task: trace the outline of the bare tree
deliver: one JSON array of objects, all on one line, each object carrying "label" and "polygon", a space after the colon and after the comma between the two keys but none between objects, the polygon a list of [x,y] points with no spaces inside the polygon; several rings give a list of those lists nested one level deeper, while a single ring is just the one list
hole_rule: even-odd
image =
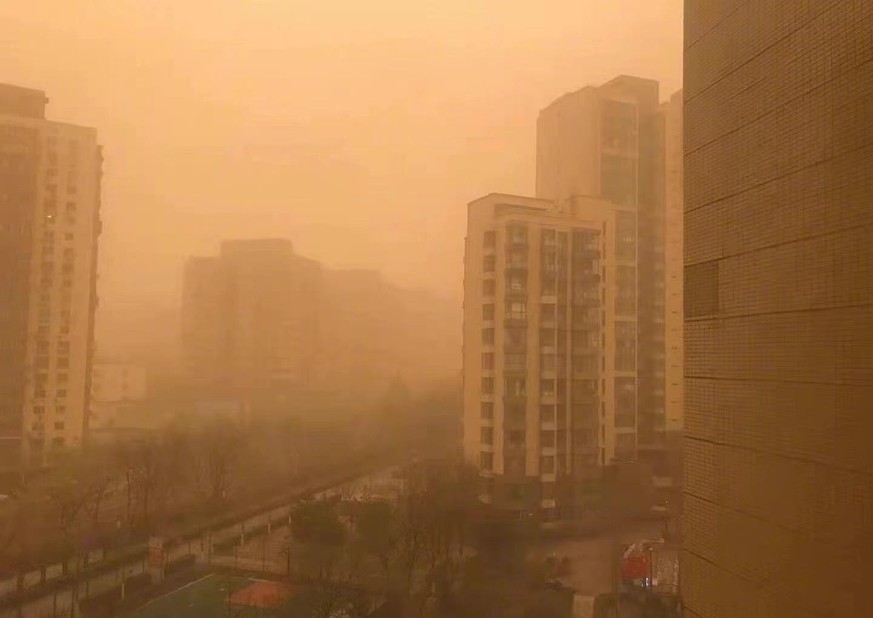
[{"label": "bare tree", "polygon": [[209,427],[200,438],[199,451],[208,491],[208,497],[211,502],[218,503],[226,501],[230,488],[231,476],[241,452],[241,436],[238,428],[228,423],[224,423]]},{"label": "bare tree", "polygon": [[301,561],[302,573],[310,583],[310,592],[306,600],[308,614],[314,618],[331,618],[341,611],[348,615],[363,615],[364,605],[360,588],[361,557],[354,544],[349,542],[348,530],[339,518],[335,503],[324,501],[309,501],[299,504],[291,514],[291,529],[293,537],[300,545],[302,550]]}]

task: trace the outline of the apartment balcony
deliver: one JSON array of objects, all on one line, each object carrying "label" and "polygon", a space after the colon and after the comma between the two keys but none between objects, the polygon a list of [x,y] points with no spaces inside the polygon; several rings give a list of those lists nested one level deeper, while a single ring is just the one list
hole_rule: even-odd
[{"label": "apartment balcony", "polygon": [[572,320],[571,330],[576,331],[583,331],[594,332],[600,330],[601,326],[600,322],[587,318],[580,320]]},{"label": "apartment balcony", "polygon": [[572,371],[572,378],[577,379],[589,379],[593,380],[599,378],[600,372],[598,368],[578,367],[574,367]]},{"label": "apartment balcony", "polygon": [[508,364],[504,366],[503,372],[505,376],[510,377],[523,377],[527,375],[527,368],[526,364]]},{"label": "apartment balcony", "polygon": [[516,316],[507,315],[504,319],[505,326],[510,327],[526,327],[528,322],[526,316],[522,316],[514,315]]},{"label": "apartment balcony", "polygon": [[518,457],[525,456],[527,451],[525,442],[517,443],[512,443],[505,441],[503,446],[503,450],[504,456],[514,456]]},{"label": "apartment balcony", "polygon": [[524,261],[518,260],[520,261],[514,261],[507,263],[505,267],[505,271],[508,276],[515,274],[526,274],[528,271],[528,264],[526,260]]},{"label": "apartment balcony", "polygon": [[540,327],[546,329],[563,329],[567,327],[568,321],[566,317],[550,317],[545,319],[541,319]]},{"label": "apartment balcony", "polygon": [[516,341],[504,340],[503,349],[508,352],[525,352],[527,348],[527,344],[526,341]]},{"label": "apartment balcony", "polygon": [[594,308],[599,308],[602,304],[602,300],[599,293],[577,292],[572,295],[572,302],[574,306],[582,306]]},{"label": "apartment balcony", "polygon": [[600,258],[601,254],[600,248],[591,246],[587,247],[584,246],[580,247],[574,247],[571,254],[573,260],[586,259],[584,260],[596,259]]},{"label": "apartment balcony", "polygon": [[506,406],[521,406],[526,405],[527,399],[527,393],[516,393],[508,392],[503,395],[503,401]]}]

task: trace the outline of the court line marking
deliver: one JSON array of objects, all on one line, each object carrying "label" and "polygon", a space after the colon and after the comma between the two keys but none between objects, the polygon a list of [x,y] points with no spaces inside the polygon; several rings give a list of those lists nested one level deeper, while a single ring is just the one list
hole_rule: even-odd
[{"label": "court line marking", "polygon": [[133,611],[137,612],[160,600],[173,595],[183,590],[188,587],[192,586],[214,576],[214,574],[210,573],[181,587],[164,594],[159,597],[151,600],[145,604],[139,607]]}]

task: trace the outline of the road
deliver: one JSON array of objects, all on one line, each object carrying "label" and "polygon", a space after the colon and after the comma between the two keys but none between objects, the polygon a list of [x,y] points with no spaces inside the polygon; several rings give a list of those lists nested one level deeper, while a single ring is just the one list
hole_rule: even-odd
[{"label": "road", "polygon": [[[51,590],[14,608],[0,609],[0,618],[56,618],[73,616],[73,598],[83,599],[110,591],[132,577],[147,572],[146,558],[138,558],[83,578],[73,583],[59,584]],[[228,526],[205,532],[198,537],[169,548],[166,553],[166,563],[194,554],[206,563],[219,556],[214,549],[215,545],[231,539],[245,540],[247,531],[276,526],[276,535],[287,525],[289,514],[296,499],[287,504],[264,512]],[[315,497],[325,497],[338,494],[346,496],[358,494],[366,488],[376,485],[384,485],[385,478],[390,478],[396,468],[392,467],[376,473],[364,475],[350,482],[344,482],[318,493]],[[261,556],[258,543],[263,543],[263,535],[243,544],[243,553],[246,560],[258,560]],[[16,584],[14,579],[0,580],[0,598],[15,592]],[[38,570],[25,574],[26,589],[40,586],[41,574]],[[61,565],[57,564],[47,568],[46,581],[59,578],[61,574]],[[276,539],[275,535],[271,534],[269,539]]]}]

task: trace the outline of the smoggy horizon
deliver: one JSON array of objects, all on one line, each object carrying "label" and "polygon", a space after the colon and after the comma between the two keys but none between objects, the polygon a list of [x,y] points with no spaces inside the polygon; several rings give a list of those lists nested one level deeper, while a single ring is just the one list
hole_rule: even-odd
[{"label": "smoggy horizon", "polygon": [[8,26],[3,81],[46,91],[49,119],[96,127],[105,151],[98,330],[146,307],[178,307],[183,262],[191,255],[212,255],[224,238],[281,237],[291,239],[297,252],[334,268],[376,269],[391,283],[460,301],[466,202],[490,192],[534,194],[535,119],[539,110],[564,93],[626,73],[660,80],[662,99],[681,87],[681,1],[553,2],[544,7],[510,7],[492,2],[469,3],[454,0],[423,8],[389,0],[372,3],[226,2],[123,4],[103,0],[83,6],[57,0],[0,8],[0,17]]}]

